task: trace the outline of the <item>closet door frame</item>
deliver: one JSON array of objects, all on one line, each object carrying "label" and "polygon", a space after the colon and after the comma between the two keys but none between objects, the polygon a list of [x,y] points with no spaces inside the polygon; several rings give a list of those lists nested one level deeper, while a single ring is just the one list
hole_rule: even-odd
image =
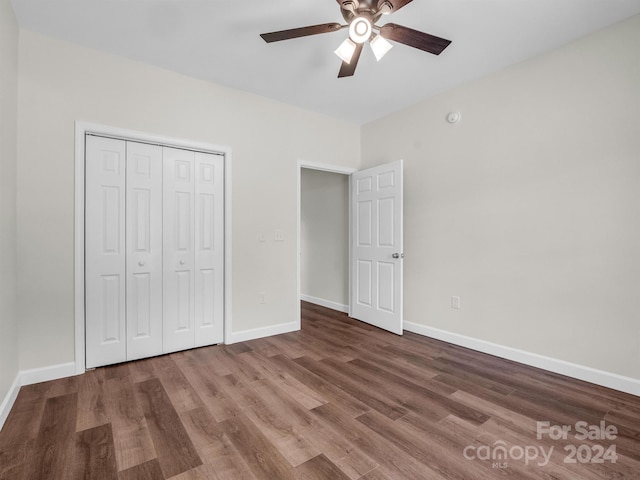
[{"label": "closet door frame", "polygon": [[82,374],[86,369],[85,317],[85,137],[90,134],[128,141],[145,143],[215,154],[224,156],[224,343],[230,343],[230,335],[232,331],[232,316],[231,312],[232,286],[231,244],[232,239],[231,178],[231,162],[232,156],[230,147],[164,136],[81,121],[75,121],[75,184],[74,201],[75,205],[74,260],[74,292],[75,354],[75,373]]}]

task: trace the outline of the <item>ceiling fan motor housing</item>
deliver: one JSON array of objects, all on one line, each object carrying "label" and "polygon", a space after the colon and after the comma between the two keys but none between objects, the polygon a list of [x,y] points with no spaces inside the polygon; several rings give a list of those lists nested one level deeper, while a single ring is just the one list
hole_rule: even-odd
[{"label": "ceiling fan motor housing", "polygon": [[350,24],[356,17],[363,17],[368,19],[372,25],[382,16],[382,12],[377,9],[377,0],[343,0],[342,5],[341,12],[345,20]]}]

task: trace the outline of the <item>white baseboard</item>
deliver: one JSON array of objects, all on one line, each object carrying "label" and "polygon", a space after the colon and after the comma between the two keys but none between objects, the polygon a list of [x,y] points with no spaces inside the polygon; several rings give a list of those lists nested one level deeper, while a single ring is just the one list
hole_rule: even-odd
[{"label": "white baseboard", "polygon": [[231,344],[281,334],[296,331],[300,329],[300,322],[295,322],[285,323],[264,327],[246,330],[238,332],[233,332],[228,335],[225,340],[225,344]]},{"label": "white baseboard", "polygon": [[4,399],[0,405],[0,430],[1,430],[17,397],[18,395],[21,384],[20,381],[20,373],[18,373],[15,378]]},{"label": "white baseboard", "polygon": [[21,377],[21,385],[29,385],[46,381],[56,380],[62,378],[77,375],[75,362],[70,362],[68,363],[55,365],[39,368],[21,371],[20,373]]},{"label": "white baseboard", "polygon": [[300,300],[315,304],[321,306],[338,311],[345,313],[349,313],[349,306],[347,305],[340,304],[336,302],[315,297],[309,295],[301,294],[300,296]]},{"label": "white baseboard", "polygon": [[638,396],[640,396],[640,380],[553,358],[517,349],[423,325],[404,321],[404,330],[474,350],[567,376]]},{"label": "white baseboard", "polygon": [[69,363],[27,370],[19,371],[16,376],[13,383],[10,388],[0,406],[0,430],[1,430],[18,395],[21,386],[29,385],[33,384],[76,375],[76,365],[74,361]]}]

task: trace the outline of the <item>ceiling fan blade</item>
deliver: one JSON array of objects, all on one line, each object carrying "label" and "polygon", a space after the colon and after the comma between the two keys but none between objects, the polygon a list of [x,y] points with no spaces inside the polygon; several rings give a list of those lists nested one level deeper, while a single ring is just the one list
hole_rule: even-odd
[{"label": "ceiling fan blade", "polygon": [[323,24],[297,28],[261,34],[260,36],[268,43],[307,36],[333,32],[340,30],[343,27],[338,23],[327,23]]},{"label": "ceiling fan blade", "polygon": [[389,23],[380,28],[380,34],[383,38],[401,43],[433,54],[438,55],[451,43],[451,41],[409,28],[397,24]]},{"label": "ceiling fan blade", "polygon": [[337,78],[349,77],[347,76],[353,76],[355,72],[359,58],[363,49],[363,45],[362,43],[356,44],[356,48],[353,55],[350,64],[343,61]]},{"label": "ceiling fan blade", "polygon": [[377,5],[378,10],[382,9],[383,5],[387,4],[386,9],[388,13],[392,13],[400,9],[412,1],[413,0],[378,0]]}]

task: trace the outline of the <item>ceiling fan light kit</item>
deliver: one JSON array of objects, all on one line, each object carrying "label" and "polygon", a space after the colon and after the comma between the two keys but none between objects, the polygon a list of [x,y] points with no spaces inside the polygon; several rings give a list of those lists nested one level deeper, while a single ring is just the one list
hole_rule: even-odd
[{"label": "ceiling fan light kit", "polygon": [[350,38],[346,38],[342,43],[334,52],[343,62],[350,64],[353,58],[353,56],[356,50],[356,44]]},{"label": "ceiling fan light kit", "polygon": [[391,43],[386,40],[379,34],[374,36],[370,41],[370,46],[372,50],[377,61],[380,61],[393,46]]},{"label": "ceiling fan light kit", "polygon": [[[379,61],[393,46],[388,40],[404,44],[433,54],[439,55],[452,41],[392,23],[379,26],[375,24],[382,16],[391,14],[408,4],[413,0],[336,0],[340,6],[342,15],[348,24],[329,23],[261,34],[266,43],[337,31],[345,28],[349,28],[349,37],[345,39],[335,52],[342,62],[338,77],[346,77],[354,74],[364,43],[369,42],[375,57]],[[374,34],[374,29],[379,34]]]},{"label": "ceiling fan light kit", "polygon": [[371,21],[365,17],[361,16],[354,18],[349,26],[349,37],[356,43],[363,43],[369,39],[371,35],[372,31],[372,26]]}]

